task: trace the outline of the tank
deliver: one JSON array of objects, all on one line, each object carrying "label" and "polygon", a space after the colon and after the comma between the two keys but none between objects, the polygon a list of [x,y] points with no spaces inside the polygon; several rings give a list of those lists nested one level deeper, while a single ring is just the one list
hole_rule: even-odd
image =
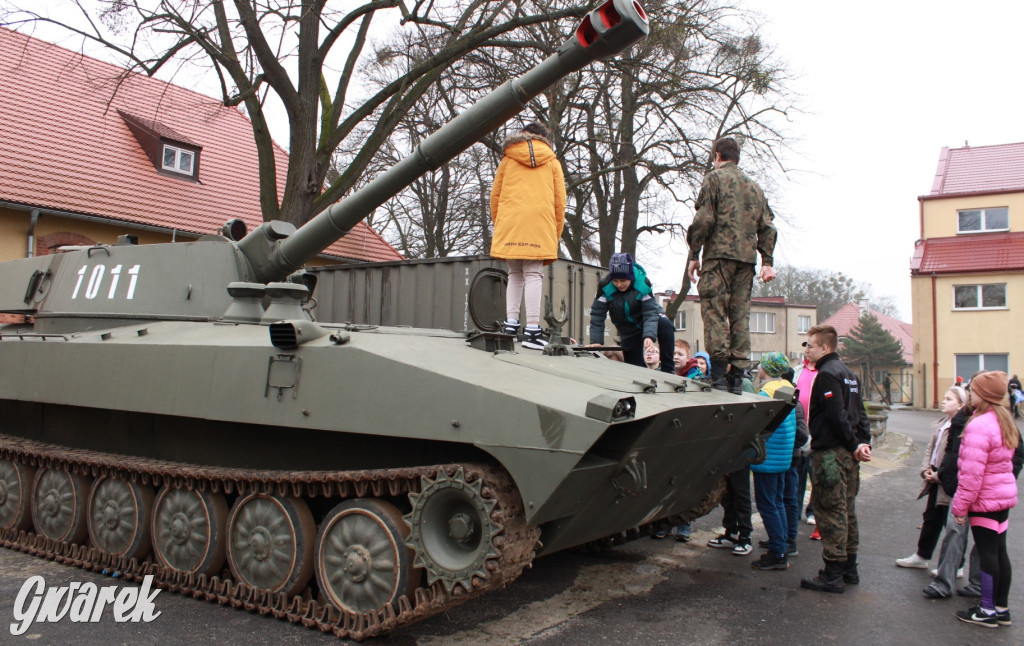
[{"label": "tank", "polygon": [[560,338],[555,315],[553,343],[543,352],[518,350],[511,339],[479,320],[473,333],[323,322],[315,318],[315,276],[301,266],[415,178],[444,163],[516,114],[526,102],[565,75],[643,39],[649,28],[641,5],[627,0],[609,0],[591,12],[560,50],[521,77],[500,87],[423,142],[412,155],[300,228],[269,221],[237,241],[216,235],[189,243],[100,245],[0,264],[0,312],[26,315],[28,323],[0,328],[0,537],[5,547],[136,581],[150,575],[161,588],[279,618],[355,640],[378,635],[419,620],[513,581],[537,556],[578,546],[613,544],[705,512],[715,503],[723,475],[754,459],[764,439],[792,407],[792,400],[730,395],[681,378],[603,359]]}]

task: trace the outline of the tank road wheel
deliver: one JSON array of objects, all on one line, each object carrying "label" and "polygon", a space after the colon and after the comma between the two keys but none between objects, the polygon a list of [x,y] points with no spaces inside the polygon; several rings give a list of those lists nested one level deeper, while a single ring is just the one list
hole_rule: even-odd
[{"label": "tank road wheel", "polygon": [[36,472],[34,468],[19,463],[6,460],[0,460],[0,530],[7,529],[16,531],[29,529],[32,523],[32,519],[30,510],[32,485]]},{"label": "tank road wheel", "polygon": [[389,605],[394,606],[402,595],[411,597],[421,578],[421,572],[413,568],[413,553],[406,543],[409,531],[400,511],[393,505],[385,501],[374,499],[356,499],[343,502],[332,509],[322,522],[316,540],[316,575],[319,586],[332,604],[341,609],[357,613],[381,609]]},{"label": "tank road wheel", "polygon": [[31,507],[32,519],[38,534],[59,542],[82,543],[87,536],[86,513],[86,503],[91,482],[89,478],[60,469],[45,468],[38,471],[35,477]]},{"label": "tank road wheel", "polygon": [[149,552],[151,544],[150,517],[153,506],[154,494],[151,487],[104,476],[95,481],[90,492],[87,523],[89,535],[93,545],[104,553],[129,559],[143,557]]},{"label": "tank road wheel", "polygon": [[486,577],[488,573],[485,567],[486,559],[499,557],[492,540],[502,529],[489,518],[496,501],[483,498],[480,479],[467,483],[463,468],[450,477],[442,469],[435,480],[422,477],[421,493],[409,493],[413,511],[404,517],[411,527],[409,541],[416,553],[414,566],[426,569],[429,585],[440,579],[449,592],[457,585],[462,585],[466,591],[472,590],[472,576]]},{"label": "tank road wheel", "polygon": [[304,589],[312,574],[316,527],[309,508],[303,500],[294,498],[282,498],[265,494],[251,494],[235,502],[228,520],[228,560],[231,570],[239,580],[253,587],[274,592],[283,592],[290,596]]},{"label": "tank road wheel", "polygon": [[218,573],[224,563],[225,555],[224,531],[226,526],[227,505],[222,494],[181,488],[163,488],[154,502],[152,524],[152,542],[154,556],[161,565],[178,572],[211,575]]}]

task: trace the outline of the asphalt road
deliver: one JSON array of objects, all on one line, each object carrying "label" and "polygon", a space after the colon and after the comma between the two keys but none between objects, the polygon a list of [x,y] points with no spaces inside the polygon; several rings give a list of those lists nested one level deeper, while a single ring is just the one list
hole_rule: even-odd
[{"label": "asphalt road", "polygon": [[[876,459],[864,468],[858,507],[861,526],[861,584],[838,596],[799,589],[799,578],[813,575],[821,565],[819,544],[807,539],[812,527],[802,524],[798,555],[788,571],[758,572],[748,566],[757,556],[738,557],[703,545],[718,532],[718,511],[696,522],[691,544],[643,539],[599,555],[561,553],[540,559],[512,586],[370,643],[406,646],[435,644],[562,646],[608,644],[824,644],[829,643],[984,644],[1024,644],[1024,587],[1019,574],[1011,591],[1011,612],[1017,615],[1017,626],[988,629],[958,622],[953,614],[970,603],[960,598],[930,601],[920,593],[929,580],[926,571],[895,568],[893,560],[914,552],[924,503],[915,499],[920,485],[918,470],[936,414],[895,410],[890,416],[888,437],[876,450]],[[108,611],[100,623],[35,623],[19,638],[9,633],[16,596],[29,576],[43,575],[48,586],[91,581],[102,587],[117,582],[107,577],[0,549],[0,643],[101,645],[286,644],[339,644],[342,640],[284,622],[161,591],[153,603],[161,615],[150,623],[114,623]],[[1011,514],[1010,560],[1024,574],[1024,541],[1015,540],[1021,523],[1019,513]],[[755,539],[766,537],[756,521]]]}]

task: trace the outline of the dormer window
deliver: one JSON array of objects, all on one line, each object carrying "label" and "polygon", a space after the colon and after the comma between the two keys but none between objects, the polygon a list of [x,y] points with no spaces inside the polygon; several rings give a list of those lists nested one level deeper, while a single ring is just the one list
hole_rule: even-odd
[{"label": "dormer window", "polygon": [[143,120],[119,109],[118,112],[159,174],[189,181],[199,182],[201,146],[164,124],[153,120]]},{"label": "dormer window", "polygon": [[176,147],[166,143],[163,144],[162,169],[190,176],[194,174],[194,165],[195,152]]}]

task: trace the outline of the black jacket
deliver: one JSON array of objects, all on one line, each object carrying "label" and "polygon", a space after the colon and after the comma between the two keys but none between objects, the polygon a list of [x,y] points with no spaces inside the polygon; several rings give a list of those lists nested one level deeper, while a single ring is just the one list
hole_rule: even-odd
[{"label": "black jacket", "polygon": [[[960,446],[964,429],[972,414],[966,408],[962,408],[952,419],[948,434],[948,442],[941,463],[937,472],[941,484],[946,494],[950,496],[954,495],[958,486],[958,463]],[[1019,440],[1012,460],[1014,477],[1017,478],[1024,467],[1024,438]]]},{"label": "black jacket", "polygon": [[813,451],[820,451],[842,447],[854,452],[859,444],[870,444],[870,424],[864,408],[858,380],[853,372],[842,363],[836,353],[830,353],[817,362],[818,373],[812,386],[809,404],[809,425]]}]

